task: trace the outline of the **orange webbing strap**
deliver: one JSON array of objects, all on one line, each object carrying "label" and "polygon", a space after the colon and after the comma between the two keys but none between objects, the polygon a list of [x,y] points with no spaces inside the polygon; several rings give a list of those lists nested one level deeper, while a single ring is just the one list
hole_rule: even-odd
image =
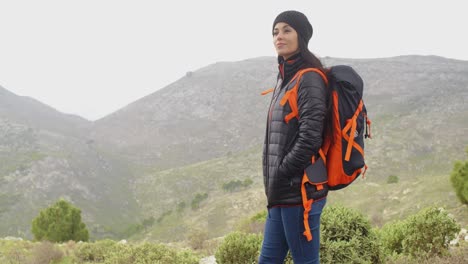
[{"label": "orange webbing strap", "polygon": [[365,179],[365,174],[367,171],[368,167],[365,163],[364,167],[364,171],[362,173],[362,178]]},{"label": "orange webbing strap", "polygon": [[[364,158],[364,150],[362,149],[360,145],[355,142],[354,141],[352,146],[358,151],[360,152],[358,153],[362,153],[361,154]],[[348,141],[350,141],[350,137],[349,136],[345,134],[344,136],[343,134],[343,138]],[[349,161],[349,160],[350,159],[346,160]],[[349,144],[348,147],[350,146]]]},{"label": "orange webbing strap", "polygon": [[287,123],[292,119],[295,117],[299,117],[299,114],[297,104],[297,94],[298,84],[296,84],[291,90],[287,91],[280,102],[281,106],[284,106],[288,101],[291,109],[291,113],[288,114],[285,118],[286,123]]},{"label": "orange webbing strap", "polygon": [[[307,173],[304,173],[301,185],[301,192],[303,205],[304,209],[303,220],[305,230],[303,233],[304,237],[305,235],[307,239],[307,241],[311,241],[313,239],[308,219],[309,219],[309,212],[311,211],[314,200],[312,199],[307,199],[307,194],[305,186],[306,183],[310,183],[306,174]],[[323,184],[317,184],[316,187],[318,191],[323,190],[324,187]]]},{"label": "orange webbing strap", "polygon": [[321,147],[319,150],[319,154],[323,161],[326,166],[326,157],[323,150],[322,149]]},{"label": "orange webbing strap", "polygon": [[262,92],[261,95],[265,95],[274,91],[274,88],[269,88],[271,89],[268,89]]},{"label": "orange webbing strap", "polygon": [[292,119],[295,117],[299,118],[299,114],[297,104],[297,95],[299,83],[300,79],[304,73],[311,72],[315,72],[319,74],[322,78],[327,86],[328,86],[328,80],[325,74],[320,70],[316,68],[307,68],[297,72],[296,74],[290,82],[296,80],[296,83],[293,88],[286,92],[281,101],[280,102],[280,106],[284,106],[288,101],[291,109],[291,113],[288,114],[285,118],[285,122],[287,123]]},{"label": "orange webbing strap", "polygon": [[[348,140],[348,144],[345,156],[345,161],[349,161],[351,153],[352,148],[355,144],[354,145],[354,141],[357,125],[357,119],[359,114],[362,110],[363,106],[363,101],[361,100],[353,116],[350,121],[345,127],[342,132],[343,137]],[[349,136],[348,138],[347,131],[350,130]]]},{"label": "orange webbing strap", "polygon": [[305,230],[303,233],[304,236],[306,236],[308,242],[312,240],[312,235],[309,224],[308,220],[309,216],[309,213],[312,207],[313,199],[308,200],[307,197],[306,188],[305,190],[305,185],[308,181],[307,175],[304,173],[301,185],[302,203],[303,201],[304,212],[303,219]]}]

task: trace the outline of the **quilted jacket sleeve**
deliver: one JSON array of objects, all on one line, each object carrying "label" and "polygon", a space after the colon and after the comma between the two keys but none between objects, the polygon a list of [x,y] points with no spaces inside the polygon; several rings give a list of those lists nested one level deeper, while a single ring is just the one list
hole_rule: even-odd
[{"label": "quilted jacket sleeve", "polygon": [[302,175],[304,168],[311,162],[311,157],[317,153],[322,144],[322,133],[326,109],[326,100],[327,88],[323,80],[320,75],[314,72],[304,73],[301,79],[301,83],[298,90],[298,104],[299,118],[298,135],[290,151],[284,157],[279,167],[279,174],[291,177],[298,174]]}]

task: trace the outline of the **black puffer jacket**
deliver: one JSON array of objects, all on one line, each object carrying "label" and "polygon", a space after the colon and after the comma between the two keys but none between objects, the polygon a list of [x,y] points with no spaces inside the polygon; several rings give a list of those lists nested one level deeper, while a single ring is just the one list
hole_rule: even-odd
[{"label": "black puffer jacket", "polygon": [[327,87],[319,74],[313,72],[305,73],[301,78],[298,90],[298,109],[300,119],[295,118],[286,123],[285,116],[291,112],[289,104],[281,106],[280,102],[286,91],[294,87],[296,80],[291,83],[287,83],[297,71],[305,67],[301,58],[296,57],[294,63],[283,62],[280,66],[280,76],[273,94],[268,113],[263,153],[263,170],[265,190],[268,201],[268,207],[279,205],[295,205],[302,204],[302,200],[300,188],[304,169],[310,163],[311,157],[317,153],[322,144],[322,133],[326,109],[326,103]]}]

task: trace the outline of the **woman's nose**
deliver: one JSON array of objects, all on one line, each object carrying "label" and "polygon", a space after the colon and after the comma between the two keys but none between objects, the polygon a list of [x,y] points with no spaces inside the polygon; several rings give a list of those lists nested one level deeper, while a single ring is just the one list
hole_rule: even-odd
[{"label": "woman's nose", "polygon": [[276,39],[282,39],[283,38],[283,34],[280,32],[278,32],[276,36]]}]

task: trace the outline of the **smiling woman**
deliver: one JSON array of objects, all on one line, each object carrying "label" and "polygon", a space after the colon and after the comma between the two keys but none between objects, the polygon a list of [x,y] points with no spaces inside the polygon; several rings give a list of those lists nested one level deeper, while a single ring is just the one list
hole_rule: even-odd
[{"label": "smiling woman", "polygon": [[283,22],[279,22],[275,27],[273,31],[273,40],[278,56],[282,56],[286,60],[295,54],[299,52],[298,39],[297,32],[289,25]]}]

